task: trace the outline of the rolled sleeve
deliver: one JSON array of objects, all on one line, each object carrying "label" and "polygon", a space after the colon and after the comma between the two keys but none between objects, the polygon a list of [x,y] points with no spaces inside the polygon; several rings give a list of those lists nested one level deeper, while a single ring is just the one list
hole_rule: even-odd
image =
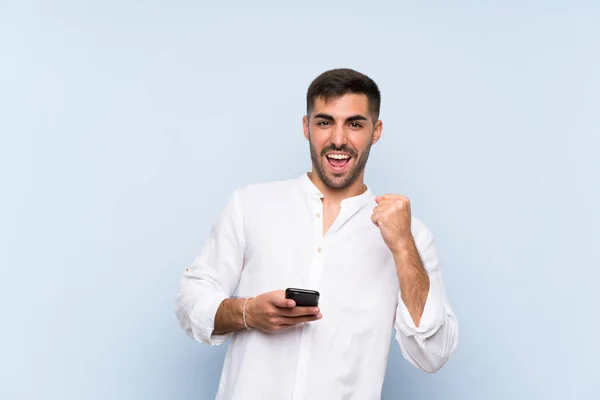
[{"label": "rolled sleeve", "polygon": [[232,333],[218,334],[213,334],[216,314],[219,307],[223,300],[228,299],[227,295],[219,291],[212,291],[208,290],[201,300],[197,301],[193,308],[190,316],[192,333],[194,338],[199,341],[211,345],[218,345],[224,343],[231,337]]},{"label": "rolled sleeve", "polygon": [[420,321],[419,326],[416,326],[408,309],[402,300],[400,293],[398,295],[397,322],[397,327],[406,337],[413,337],[421,343],[436,333],[445,321],[446,313],[445,305],[438,295],[434,291],[430,290],[428,295]]},{"label": "rolled sleeve", "polygon": [[225,342],[231,337],[231,333],[219,334],[213,334],[217,310],[222,302],[233,295],[240,279],[244,261],[245,245],[242,209],[239,190],[234,194],[226,207],[214,225],[200,252],[190,267],[185,270],[175,304],[175,313],[180,325],[187,335],[198,341],[212,345],[217,345]]},{"label": "rolled sleeve", "polygon": [[440,369],[452,355],[458,344],[458,323],[447,297],[439,267],[439,261],[433,236],[426,226],[419,220],[413,219],[413,235],[424,267],[428,274],[430,283],[428,294],[418,328],[415,324],[399,292],[394,326],[396,333],[396,338],[401,348],[404,357],[416,367],[426,372],[433,373]]}]

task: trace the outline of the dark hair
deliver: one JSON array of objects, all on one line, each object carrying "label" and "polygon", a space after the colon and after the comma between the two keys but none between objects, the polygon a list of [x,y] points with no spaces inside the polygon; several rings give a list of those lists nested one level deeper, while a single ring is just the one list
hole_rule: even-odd
[{"label": "dark hair", "polygon": [[367,76],[352,69],[339,68],[326,71],[313,80],[308,89],[307,94],[307,116],[312,111],[316,98],[322,98],[325,102],[340,97],[346,94],[364,94],[368,97],[369,111],[376,121],[379,117],[381,98],[380,92],[375,82]]}]

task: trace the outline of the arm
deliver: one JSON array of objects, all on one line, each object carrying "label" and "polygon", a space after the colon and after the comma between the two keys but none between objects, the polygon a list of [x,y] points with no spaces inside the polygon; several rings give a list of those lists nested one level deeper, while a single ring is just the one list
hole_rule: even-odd
[{"label": "arm", "polygon": [[[300,323],[316,321],[321,318],[320,309],[317,307],[308,307],[296,306],[294,301],[285,298],[285,293],[282,289],[261,294],[255,298],[250,298],[246,303],[246,323],[250,328],[254,328],[266,333],[281,330]],[[245,329],[243,321],[243,308],[245,299],[227,299],[222,302],[217,312],[215,320],[215,333],[225,333]]]},{"label": "arm", "polygon": [[392,253],[395,263],[399,281],[402,302],[406,305],[407,309],[415,324],[418,328],[430,288],[430,280],[421,259],[415,243],[412,237],[404,243],[403,241],[398,249]]},{"label": "arm", "polygon": [[433,236],[422,222],[411,216],[410,201],[405,196],[390,194],[376,197],[378,206],[374,208],[372,220],[380,230],[383,239],[393,255],[400,286],[400,290],[394,326],[397,340],[406,359],[419,369],[431,373],[440,369],[450,357],[456,348],[458,341],[458,324],[446,296],[439,268],[439,262]]},{"label": "arm", "polygon": [[[410,241],[402,257],[394,256],[400,282],[400,292],[394,326],[396,333],[396,338],[401,348],[404,357],[416,367],[426,372],[433,373],[440,369],[452,355],[458,345],[458,323],[447,299],[439,267],[439,260],[433,236],[424,224],[415,218],[413,225],[414,241]],[[430,284],[425,292],[425,285],[426,280]],[[427,274],[427,279],[422,274]]]},{"label": "arm", "polygon": [[200,252],[190,267],[186,269],[181,281],[175,304],[175,313],[182,329],[191,337],[204,343],[215,345],[225,342],[231,335],[231,330],[225,330],[215,331],[215,324],[223,319],[216,313],[222,304],[233,313],[239,299],[225,300],[233,295],[238,284],[242,271],[245,247],[243,217],[239,191],[236,191],[212,229]]},{"label": "arm", "polygon": [[[231,298],[239,282],[243,266],[245,249],[243,215],[238,192],[236,192],[213,228],[199,255],[184,274],[176,301],[175,312],[181,326],[190,337],[207,344],[217,345],[226,341],[234,331],[245,329],[243,321],[243,311],[244,298]],[[300,323],[314,321],[321,318],[318,307],[296,307],[294,301],[286,299],[283,289],[259,295],[246,303],[246,321],[248,326],[266,332],[276,331]]]},{"label": "arm", "polygon": [[214,334],[223,334],[240,330],[245,329],[245,326],[243,322],[243,308],[245,300],[243,297],[239,299],[226,299],[222,302],[217,310],[215,318],[214,329]]}]

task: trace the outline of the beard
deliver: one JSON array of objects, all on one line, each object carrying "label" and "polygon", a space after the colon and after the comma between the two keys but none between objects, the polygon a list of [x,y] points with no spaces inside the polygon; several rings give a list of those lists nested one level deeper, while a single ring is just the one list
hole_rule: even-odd
[{"label": "beard", "polygon": [[[340,147],[328,146],[322,149],[319,156],[311,140],[309,140],[312,164],[321,181],[328,187],[334,189],[343,189],[355,182],[364,170],[369,156],[372,139],[359,157],[356,151],[344,145]],[[350,170],[338,173],[327,173],[325,164],[323,166],[325,155],[331,151],[338,151],[347,153],[352,157],[351,161],[356,160]],[[309,136],[310,139],[310,131]]]}]

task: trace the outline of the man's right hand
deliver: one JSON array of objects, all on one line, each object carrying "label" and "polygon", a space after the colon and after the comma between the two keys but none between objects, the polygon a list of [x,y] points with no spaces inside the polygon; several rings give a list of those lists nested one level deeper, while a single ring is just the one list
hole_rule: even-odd
[{"label": "man's right hand", "polygon": [[248,300],[246,307],[246,321],[249,326],[264,332],[274,332],[301,323],[315,321],[322,317],[318,307],[296,307],[295,301],[285,298],[285,291],[281,290],[268,292]]}]

